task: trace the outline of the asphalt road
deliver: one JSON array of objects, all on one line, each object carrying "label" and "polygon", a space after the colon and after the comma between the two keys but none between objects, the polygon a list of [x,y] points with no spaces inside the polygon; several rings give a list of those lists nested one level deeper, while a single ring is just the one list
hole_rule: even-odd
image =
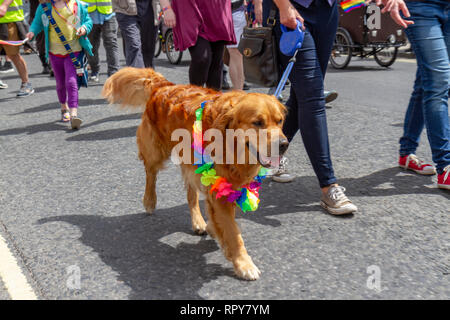
[{"label": "asphalt road", "polygon": [[[396,167],[398,143],[403,119],[416,68],[414,60],[398,61],[389,69],[380,68],[372,61],[353,61],[346,71],[330,70],[326,80],[327,88],[338,89],[340,96],[327,111],[334,167],[340,183],[347,188],[347,194],[360,209],[353,217],[341,218],[328,215],[319,206],[319,188],[300,138],[295,138],[288,151],[289,166],[299,177],[291,184],[278,184],[267,181],[263,184],[260,209],[253,213],[237,214],[248,252],[262,272],[261,278],[253,282],[238,280],[214,240],[207,236],[200,237],[193,234],[179,170],[171,163],[159,176],[157,187],[158,203],[156,212],[151,216],[145,214],[141,201],[144,190],[145,169],[137,158],[135,133],[141,114],[124,112],[107,105],[100,95],[101,84],[80,90],[80,115],[85,121],[81,131],[73,132],[58,121],[60,116],[56,96],[54,79],[40,74],[41,68],[37,55],[26,56],[36,93],[29,98],[15,99],[19,81],[16,74],[2,76],[11,88],[0,91],[0,233],[6,240],[28,282],[40,299],[400,299],[450,299],[449,211],[450,193],[435,188],[436,177],[424,177],[405,172]],[[187,83],[188,57],[178,66],[171,66],[163,56],[156,60],[157,70],[176,83]],[[425,134],[417,155],[432,160]],[[0,280],[0,300],[10,297]],[[262,88],[251,88],[256,91],[266,91]],[[103,60],[102,71],[107,71]],[[107,77],[102,72],[101,82]]]}]

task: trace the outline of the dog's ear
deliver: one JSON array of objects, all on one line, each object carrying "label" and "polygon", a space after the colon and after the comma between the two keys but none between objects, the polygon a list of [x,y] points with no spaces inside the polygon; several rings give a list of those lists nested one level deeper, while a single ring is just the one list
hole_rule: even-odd
[{"label": "dog's ear", "polygon": [[215,116],[215,118],[212,123],[212,128],[214,128],[223,131],[224,133],[226,129],[228,129],[230,124],[234,117],[233,100],[234,99],[228,99],[225,101],[218,101],[216,102],[220,105],[212,107],[214,108],[214,113],[217,112]]},{"label": "dog's ear", "polygon": [[227,111],[229,112],[224,112],[223,114],[219,115],[213,123],[212,127],[221,131],[225,132],[225,130],[229,128],[229,125],[233,118],[231,110]]}]

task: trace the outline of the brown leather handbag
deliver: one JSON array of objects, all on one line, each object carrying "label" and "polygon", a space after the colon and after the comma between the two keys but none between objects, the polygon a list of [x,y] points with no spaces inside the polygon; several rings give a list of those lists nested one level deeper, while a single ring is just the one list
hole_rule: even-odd
[{"label": "brown leather handbag", "polygon": [[276,8],[273,4],[267,23],[268,27],[259,27],[253,28],[249,27],[245,27],[241,38],[239,42],[238,49],[243,56],[244,72],[246,81],[267,87],[272,87],[276,86],[279,80],[279,69],[277,57],[277,50],[278,46],[276,45],[273,30],[275,23]]}]

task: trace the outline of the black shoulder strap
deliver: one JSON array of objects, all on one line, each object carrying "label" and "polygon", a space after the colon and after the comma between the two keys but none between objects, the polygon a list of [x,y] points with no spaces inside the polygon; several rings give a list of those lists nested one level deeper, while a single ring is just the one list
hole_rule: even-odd
[{"label": "black shoulder strap", "polygon": [[267,20],[267,26],[271,28],[273,28],[275,26],[276,22],[276,14],[278,9],[274,2],[272,0],[272,5],[270,11],[269,16]]}]

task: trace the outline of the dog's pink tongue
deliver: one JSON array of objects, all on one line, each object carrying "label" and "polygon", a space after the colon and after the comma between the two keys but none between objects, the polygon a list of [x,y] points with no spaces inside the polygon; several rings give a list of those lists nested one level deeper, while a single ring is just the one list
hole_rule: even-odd
[{"label": "dog's pink tongue", "polygon": [[260,156],[263,163],[268,164],[273,168],[278,168],[279,166],[280,160],[280,156],[268,157],[261,155]]},{"label": "dog's pink tongue", "polygon": [[276,156],[278,157],[271,157],[270,159],[270,163],[271,167],[279,167],[280,161],[281,160],[280,156]]}]

